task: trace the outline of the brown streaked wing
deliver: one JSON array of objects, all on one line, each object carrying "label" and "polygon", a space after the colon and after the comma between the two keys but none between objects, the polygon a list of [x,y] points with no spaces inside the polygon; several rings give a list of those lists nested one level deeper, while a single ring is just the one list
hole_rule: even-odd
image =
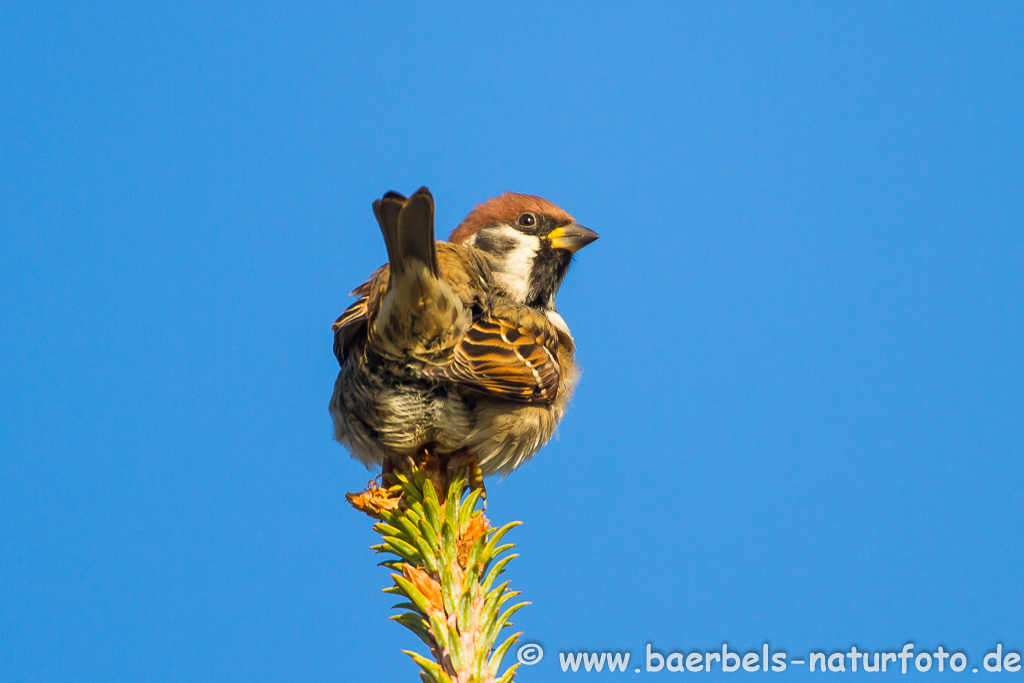
[{"label": "brown streaked wing", "polygon": [[343,362],[345,344],[362,328],[370,316],[371,301],[375,289],[380,290],[387,285],[387,277],[383,275],[389,266],[385,265],[380,267],[362,284],[351,292],[348,296],[359,296],[357,300],[350,305],[332,325],[332,329],[335,333],[333,349],[339,364]]},{"label": "brown streaked wing", "polygon": [[350,296],[361,296],[369,294],[383,272],[388,268],[387,264],[381,266],[373,272],[365,282],[348,294]]},{"label": "brown streaked wing", "polygon": [[366,318],[368,313],[368,296],[363,295],[347,308],[337,320],[332,325],[333,330],[338,331],[350,324],[362,318]]},{"label": "brown streaked wing", "polygon": [[525,402],[548,402],[556,397],[559,384],[559,369],[557,361],[558,343],[554,335],[535,332],[501,319],[479,321],[471,327],[455,350],[453,361],[445,367],[436,369],[433,374],[503,398]]},{"label": "brown streaked wing", "polygon": [[346,309],[332,326],[334,333],[333,351],[340,365],[343,362],[345,344],[366,320],[368,316],[368,296],[364,294]]}]

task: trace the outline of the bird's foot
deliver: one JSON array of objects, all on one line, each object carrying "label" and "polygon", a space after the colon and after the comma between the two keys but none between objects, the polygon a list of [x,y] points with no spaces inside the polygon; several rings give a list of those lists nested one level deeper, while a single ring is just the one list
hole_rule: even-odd
[{"label": "bird's foot", "polygon": [[394,475],[395,471],[395,466],[393,461],[388,458],[385,458],[382,465],[382,470],[379,476],[381,486],[386,489],[399,483],[397,479]]},{"label": "bird's foot", "polygon": [[450,483],[462,472],[471,490],[479,490],[481,499],[486,510],[486,492],[482,470],[476,455],[470,448],[463,448],[447,456],[440,456],[428,448],[424,448],[414,455],[393,456],[385,459],[380,477],[382,489],[390,489],[399,484],[397,473],[419,470],[428,477],[440,502],[444,502]]},{"label": "bird's foot", "polygon": [[455,477],[460,470],[465,472],[467,482],[471,490],[479,490],[481,500],[486,510],[486,490],[484,482],[484,478],[477,454],[467,447],[454,452],[448,462],[447,468],[449,481]]},{"label": "bird's foot", "polygon": [[385,488],[397,485],[400,483],[395,473],[408,472],[417,468],[424,468],[422,455],[417,457],[407,455],[387,455],[383,461],[381,474],[382,484]]}]

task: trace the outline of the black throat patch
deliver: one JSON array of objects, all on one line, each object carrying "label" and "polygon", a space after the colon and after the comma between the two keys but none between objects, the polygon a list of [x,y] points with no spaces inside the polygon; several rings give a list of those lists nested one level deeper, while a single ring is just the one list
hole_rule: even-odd
[{"label": "black throat patch", "polygon": [[546,240],[541,240],[541,247],[535,257],[530,277],[527,301],[527,305],[540,309],[549,309],[572,260],[572,254],[564,249],[553,249]]}]

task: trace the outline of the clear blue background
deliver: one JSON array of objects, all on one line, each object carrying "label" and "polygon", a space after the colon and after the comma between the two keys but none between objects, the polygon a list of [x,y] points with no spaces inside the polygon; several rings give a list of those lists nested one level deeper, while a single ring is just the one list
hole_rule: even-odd
[{"label": "clear blue background", "polygon": [[369,522],[342,499],[371,476],[332,441],[327,405],[336,372],[329,325],[347,304],[346,294],[385,258],[369,203],[384,191],[432,187],[443,235],[477,202],[506,189],[545,195],[603,236],[579,255],[558,300],[575,334],[585,374],[556,441],[510,478],[489,482],[491,518],[524,520],[509,577],[532,603],[515,621],[549,656],[519,679],[557,682],[559,649],[682,650],[771,646],[797,656],[810,650],[962,648],[975,666],[994,644],[1024,648],[1024,370],[1024,11],[1018,3],[467,4],[457,7],[298,3],[286,8],[214,1],[192,10],[174,4],[5,4],[0,13],[0,679],[7,681],[416,681],[415,667],[399,650],[419,642],[392,622]]}]

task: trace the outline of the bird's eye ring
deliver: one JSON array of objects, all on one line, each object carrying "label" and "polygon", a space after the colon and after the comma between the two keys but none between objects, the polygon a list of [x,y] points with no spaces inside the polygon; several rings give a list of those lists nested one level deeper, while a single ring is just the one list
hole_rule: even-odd
[{"label": "bird's eye ring", "polygon": [[534,214],[530,213],[523,213],[518,217],[517,221],[520,226],[527,227],[533,227],[536,223],[536,218]]}]

